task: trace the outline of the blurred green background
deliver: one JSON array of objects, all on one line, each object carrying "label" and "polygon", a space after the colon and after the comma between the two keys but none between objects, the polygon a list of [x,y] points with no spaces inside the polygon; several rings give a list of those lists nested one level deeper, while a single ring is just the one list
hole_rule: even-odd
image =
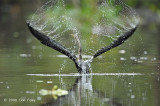
[{"label": "blurred green background", "polygon": [[[43,97],[39,95],[38,91],[41,89],[52,89],[53,85],[58,85],[60,88],[68,90],[73,86],[76,81],[77,77],[64,77],[60,78],[51,76],[29,76],[26,74],[42,74],[73,73],[78,73],[72,61],[67,58],[60,58],[56,56],[61,54],[60,53],[47,47],[43,45],[31,35],[26,25],[26,21],[30,15],[31,15],[40,7],[47,1],[44,0],[0,0],[0,99],[1,97],[0,103],[2,106],[23,105],[33,106],[42,104],[47,102],[53,98],[51,96]],[[99,94],[103,94],[103,96],[95,96],[99,102],[94,102],[97,106],[101,104],[100,100],[107,95],[112,98],[118,98],[118,100],[122,106],[160,106],[160,85],[160,80],[159,82],[160,74],[160,29],[160,2],[157,0],[124,0],[123,2],[135,9],[141,18],[141,22],[137,31],[127,42],[120,46],[102,55],[104,58],[98,58],[94,60],[92,64],[92,69],[93,73],[143,73],[143,76],[93,76],[92,80],[92,84],[93,88],[100,92]],[[21,102],[5,102],[4,99],[14,98],[17,99],[22,98],[20,97],[33,98],[37,102],[27,102],[29,101]],[[121,50],[125,50],[127,52],[124,54],[118,52]],[[65,102],[67,106],[67,100],[63,102]],[[50,81],[53,83],[46,83]]]}]

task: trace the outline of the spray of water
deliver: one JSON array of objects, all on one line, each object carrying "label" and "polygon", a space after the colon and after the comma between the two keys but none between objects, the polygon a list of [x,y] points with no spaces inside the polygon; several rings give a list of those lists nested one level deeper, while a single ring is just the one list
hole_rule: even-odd
[{"label": "spray of water", "polygon": [[[29,25],[37,31],[48,37],[59,44],[72,54],[73,54],[77,57],[72,56],[68,56],[66,52],[66,55],[76,62],[76,66],[81,68],[81,73],[87,73],[89,68],[90,68],[90,64],[94,58],[107,51],[121,44],[133,34],[139,21],[138,17],[135,11],[120,0],[101,0],[93,1],[77,0],[77,2],[74,0],[49,0],[40,8],[35,12],[31,19],[28,20]],[[83,55],[88,55],[92,58],[86,60]],[[121,42],[117,41],[121,39]],[[108,48],[105,46],[109,45]]]}]

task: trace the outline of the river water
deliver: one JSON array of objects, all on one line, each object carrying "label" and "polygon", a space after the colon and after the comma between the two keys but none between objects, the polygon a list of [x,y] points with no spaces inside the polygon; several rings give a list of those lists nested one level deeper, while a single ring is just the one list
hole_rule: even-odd
[{"label": "river water", "polygon": [[[159,32],[154,28],[147,27],[151,25],[149,24],[140,26],[135,34],[126,42],[122,45],[108,52],[97,58],[93,61],[91,65],[92,73],[85,75],[79,75],[75,66],[73,62],[58,52],[47,47],[38,42],[31,34],[27,28],[25,21],[28,15],[34,11],[36,7],[32,8],[28,8],[32,3],[25,1],[27,2],[21,2],[10,4],[6,3],[1,6],[0,25],[0,102],[1,106],[57,106],[55,105],[62,106],[159,106],[160,104],[160,60],[159,49],[160,51],[159,40]],[[38,92],[42,89],[51,90],[55,84],[60,88],[69,92],[69,94],[65,96],[59,97],[56,101],[52,95],[43,96]],[[39,3],[33,2],[38,8]]]}]

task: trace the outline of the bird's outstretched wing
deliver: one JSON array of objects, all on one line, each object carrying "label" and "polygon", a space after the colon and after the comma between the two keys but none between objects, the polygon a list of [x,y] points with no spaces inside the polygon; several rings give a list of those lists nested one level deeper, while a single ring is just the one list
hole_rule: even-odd
[{"label": "bird's outstretched wing", "polygon": [[27,25],[31,33],[39,40],[40,40],[41,43],[54,49],[67,56],[72,60],[75,62],[76,62],[77,58],[73,53],[63,46],[54,40],[47,36],[35,29],[30,25],[31,24],[27,22]]},{"label": "bird's outstretched wing", "polygon": [[118,46],[126,41],[129,37],[133,35],[133,34],[137,28],[136,26],[135,28],[134,28],[120,36],[119,38],[114,41],[108,46],[104,47],[97,51],[93,57],[94,58],[95,58],[100,55],[108,51],[113,48]]}]

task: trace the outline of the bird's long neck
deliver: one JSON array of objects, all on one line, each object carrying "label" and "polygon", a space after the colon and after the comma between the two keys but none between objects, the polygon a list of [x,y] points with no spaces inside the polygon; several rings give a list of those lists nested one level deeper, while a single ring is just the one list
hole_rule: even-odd
[{"label": "bird's long neck", "polygon": [[82,49],[80,39],[78,36],[78,34],[72,34],[74,37],[78,45],[78,60],[82,60]]},{"label": "bird's long neck", "polygon": [[79,57],[78,56],[79,60],[82,60],[82,52],[81,43],[79,43],[78,55]]}]

